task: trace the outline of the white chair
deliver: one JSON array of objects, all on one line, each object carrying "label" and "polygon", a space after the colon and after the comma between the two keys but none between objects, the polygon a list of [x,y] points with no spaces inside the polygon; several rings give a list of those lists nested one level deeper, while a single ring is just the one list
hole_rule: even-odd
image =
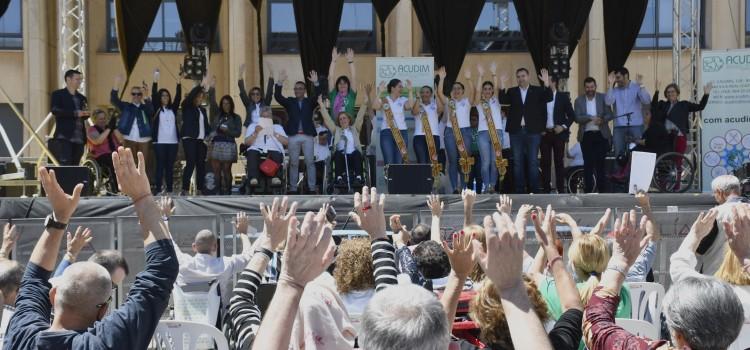
[{"label": "white chair", "polygon": [[731,344],[728,350],[742,350],[750,348],[750,324],[744,323],[740,333],[736,340]]},{"label": "white chair", "polygon": [[628,319],[616,318],[616,324],[632,334],[650,339],[659,339],[659,331],[650,323],[645,321],[632,319]]},{"label": "white chair", "polygon": [[213,282],[194,283],[181,286],[175,282],[172,295],[174,303],[175,320],[182,321],[194,321],[212,325],[216,324],[218,313],[220,306],[220,298],[218,292],[218,283]]},{"label": "white chair", "polygon": [[[223,333],[214,327],[206,324],[196,322],[161,320],[157,326],[153,338],[152,342],[157,350],[185,350],[208,349],[214,349],[213,343],[215,342],[217,350],[229,350],[228,343]],[[207,343],[203,341],[199,342],[199,337],[202,340],[208,336],[210,345],[206,346],[200,346],[199,343]]]},{"label": "white chair", "polygon": [[630,282],[626,284],[630,291],[632,310],[631,319],[647,321],[652,324],[658,332],[661,328],[661,319],[660,321],[661,306],[665,293],[664,287],[661,284],[648,282]]}]

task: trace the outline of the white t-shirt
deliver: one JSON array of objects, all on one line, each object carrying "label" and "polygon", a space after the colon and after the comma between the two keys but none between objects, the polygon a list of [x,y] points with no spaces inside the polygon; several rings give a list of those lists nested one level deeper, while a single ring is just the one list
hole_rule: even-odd
[{"label": "white t-shirt", "polygon": [[[504,129],[502,122],[502,118],[501,107],[499,102],[497,98],[493,96],[488,102],[490,106],[490,109],[495,127],[498,131]],[[478,113],[478,131],[488,131],[488,125],[483,106],[481,102],[476,106]]]},{"label": "white t-shirt", "polygon": [[556,96],[556,91],[553,91],[553,100],[547,103],[547,111],[546,128],[551,130],[554,126],[554,108]]},{"label": "white t-shirt", "polygon": [[[529,86],[528,88],[528,85],[525,89],[519,86],[520,93],[522,98],[522,103],[526,104],[525,103],[525,102]],[[522,127],[525,126],[525,117],[526,116],[522,115],[521,124]]]},{"label": "white t-shirt", "polygon": [[[587,115],[592,116],[597,116],[596,99],[597,98],[589,99],[586,96],[586,105]],[[588,121],[585,125],[584,131],[598,131],[600,130],[599,125],[597,125],[592,121]]]},{"label": "white t-shirt", "polygon": [[198,122],[199,126],[199,130],[197,139],[201,139],[199,140],[205,139],[205,132],[204,121],[206,118],[201,109],[199,109],[199,120]]},{"label": "white t-shirt", "polygon": [[260,117],[260,113],[261,105],[260,103],[256,103],[255,105],[255,109],[251,112],[251,123],[258,123],[258,121]]},{"label": "white t-shirt", "polygon": [[[434,100],[430,104],[426,105],[419,102],[423,108],[426,112],[430,128],[433,136],[440,136],[439,131],[440,133],[438,122],[437,104]],[[415,115],[415,130],[414,135],[425,135],[422,124],[422,119],[421,115]]]},{"label": "white t-shirt", "polygon": [[178,142],[176,129],[175,116],[174,112],[170,109],[162,108],[159,114],[159,121],[158,136],[157,144],[177,144]]},{"label": "white t-shirt", "polygon": [[[266,135],[262,136],[259,135],[254,142],[250,147],[251,150],[256,150],[261,152],[276,151],[284,154],[284,146],[275,137]],[[278,124],[273,124],[273,132],[282,136],[287,137],[287,136],[282,126]],[[247,128],[245,137],[247,138],[253,134],[258,124],[256,123],[252,123]]]},{"label": "white t-shirt", "polygon": [[[463,99],[456,101],[456,116],[459,128],[463,128],[470,127],[470,113],[471,105],[467,97],[463,98]],[[448,106],[445,107],[446,119],[446,124],[447,128],[452,128],[452,123],[450,122],[451,112],[451,108]]]},{"label": "white t-shirt", "polygon": [[[394,120],[395,124],[399,130],[407,130],[405,119],[404,107],[408,101],[408,98],[402,96],[398,97],[395,101],[390,98],[390,96],[386,96],[387,101],[390,106]],[[381,130],[386,130],[390,129],[386,120],[384,111],[380,111],[382,117]]]},{"label": "white t-shirt", "polygon": [[[133,123],[129,134],[128,135],[124,135],[124,139],[129,141],[138,142],[147,142],[151,140],[151,137],[147,136],[142,136],[139,129],[137,120],[133,120]],[[140,107],[140,105],[138,105],[132,104],[138,107]],[[135,118],[140,118],[141,116],[140,115]]]},{"label": "white t-shirt", "polygon": [[580,143],[575,143],[569,150],[570,155],[574,158],[571,159],[566,157],[568,161],[568,167],[583,166],[584,164],[581,146]]},{"label": "white t-shirt", "polygon": [[[342,133],[342,137],[339,142],[336,146],[337,151],[341,151],[345,150],[345,154],[350,154],[355,151],[354,138],[351,131],[348,127],[347,129],[343,129]],[[345,137],[346,141],[343,141]]]}]

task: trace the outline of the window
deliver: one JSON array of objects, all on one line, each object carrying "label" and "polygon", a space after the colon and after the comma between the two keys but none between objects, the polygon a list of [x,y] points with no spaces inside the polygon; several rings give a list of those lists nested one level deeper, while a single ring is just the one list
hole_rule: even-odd
[{"label": "window", "polygon": [[[673,22],[673,0],[649,0],[643,22],[635,44],[635,49],[672,49]],[[683,31],[689,31],[690,27],[691,10],[689,6],[683,6],[680,10],[680,25]],[[700,21],[704,20],[701,12],[699,19]],[[700,8],[703,9],[703,1],[701,1]],[[683,46],[689,43],[683,42]],[[689,1],[684,3],[689,5]]]},{"label": "window", "polygon": [[[375,28],[375,14],[371,2],[367,0],[345,0],[336,44],[339,49],[351,48],[360,53],[373,53],[377,51]],[[268,21],[267,52],[288,54],[299,53],[299,47],[293,6],[291,0],[271,0],[268,4]]]},{"label": "window", "polygon": [[513,1],[511,0],[489,0],[485,3],[475,28],[469,50],[473,52],[525,51],[527,47],[521,31],[520,25]]},{"label": "window", "polygon": [[[150,30],[148,38],[143,49],[144,52],[184,52],[183,32],[176,5],[175,0],[164,0],[161,5]],[[108,51],[118,51],[114,0],[108,0]]]},{"label": "window", "polygon": [[22,26],[22,10],[21,6],[22,0],[11,0],[5,14],[0,19],[0,49],[23,49]]},{"label": "window", "polygon": [[[0,106],[0,124],[4,128],[7,135],[15,152],[18,152],[22,146],[24,141],[23,133],[24,129],[22,123],[11,109],[10,105],[6,103],[2,103]],[[1,139],[0,141],[0,157],[10,157],[10,153],[5,144]],[[23,113],[23,104],[17,103],[16,106],[21,113]],[[15,0],[12,2],[21,2]]]}]

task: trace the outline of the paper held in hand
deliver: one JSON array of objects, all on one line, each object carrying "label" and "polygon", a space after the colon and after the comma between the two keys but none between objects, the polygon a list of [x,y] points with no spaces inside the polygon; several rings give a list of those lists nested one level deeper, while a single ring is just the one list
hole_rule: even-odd
[{"label": "paper held in hand", "polygon": [[274,133],[273,126],[273,120],[269,118],[259,118],[258,125],[262,127],[264,129],[259,133],[258,137],[262,137],[266,136],[273,137]]},{"label": "paper held in hand", "polygon": [[654,172],[656,156],[656,153],[642,152],[635,151],[631,153],[631,158],[630,181],[628,187],[629,189],[628,194],[635,194],[638,190],[642,190],[648,193]]}]

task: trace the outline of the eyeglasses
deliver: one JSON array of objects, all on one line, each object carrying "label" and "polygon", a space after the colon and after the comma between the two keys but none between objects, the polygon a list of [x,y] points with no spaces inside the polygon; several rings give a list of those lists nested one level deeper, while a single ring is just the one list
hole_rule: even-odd
[{"label": "eyeglasses", "polygon": [[142,93],[136,93],[134,92],[130,94],[133,96],[142,96]]},{"label": "eyeglasses", "polygon": [[109,296],[109,297],[104,303],[98,304],[95,305],[97,309],[99,309],[109,304],[112,300],[112,295]]}]

